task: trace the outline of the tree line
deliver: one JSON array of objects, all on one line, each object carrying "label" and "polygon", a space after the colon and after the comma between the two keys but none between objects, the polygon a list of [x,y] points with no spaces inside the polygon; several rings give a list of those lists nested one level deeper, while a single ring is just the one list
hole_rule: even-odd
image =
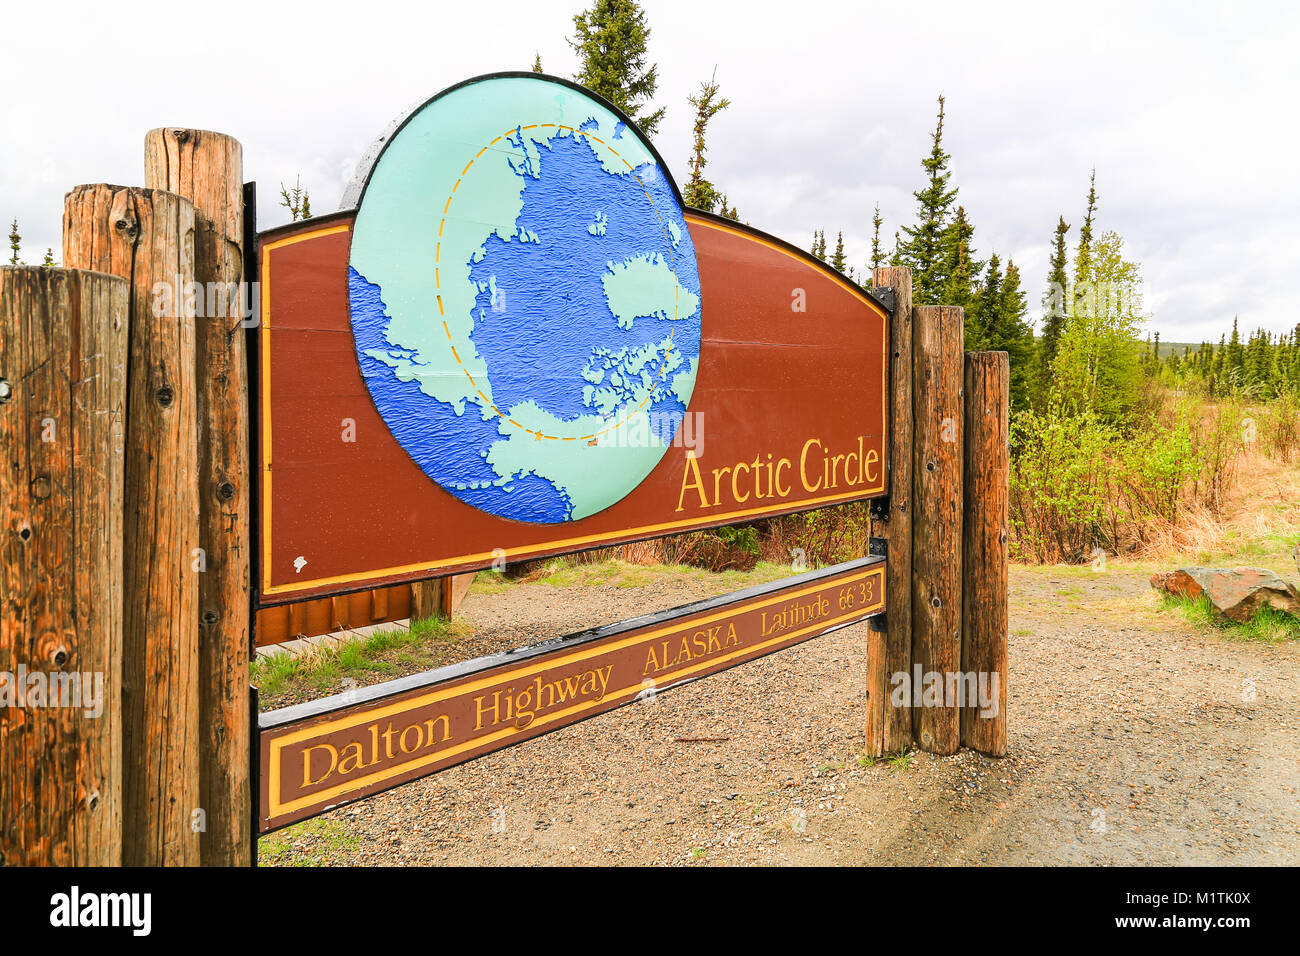
[{"label": "tree line", "polygon": [[1211,398],[1234,394],[1266,400],[1280,397],[1287,393],[1300,394],[1300,322],[1291,331],[1275,334],[1259,328],[1243,342],[1238,327],[1238,319],[1234,317],[1231,334],[1222,336],[1217,346],[1204,341],[1197,347],[1184,344],[1181,353],[1175,349],[1161,356],[1159,334],[1149,343],[1143,353],[1143,367],[1148,375],[1173,388],[1197,388]]}]

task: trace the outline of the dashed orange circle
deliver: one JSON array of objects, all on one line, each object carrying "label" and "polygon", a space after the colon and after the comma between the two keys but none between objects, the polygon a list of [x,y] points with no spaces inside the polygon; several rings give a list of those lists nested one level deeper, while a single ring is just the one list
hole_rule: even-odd
[{"label": "dashed orange circle", "polygon": [[[503,420],[525,432],[534,436],[535,440],[586,441],[593,443],[602,435],[622,427],[649,403],[651,396],[645,398],[621,420],[589,435],[581,436],[554,436],[526,427],[501,410],[488,398],[464,364],[456,349],[447,323],[441,294],[440,277],[441,240],[452,202],[460,186],[477,160],[500,141],[512,134],[539,128],[555,128],[582,135],[601,145],[626,165],[629,171],[641,186],[658,220],[669,251],[671,273],[676,281],[675,258],[667,228],[645,184],[636,173],[632,164],[603,139],[584,130],[561,124],[533,124],[514,128],[498,136],[481,149],[469,162],[458,178],[447,199],[439,226],[435,252],[435,288],[440,315],[452,354],[473,388],[486,405]],[[668,350],[665,354],[665,364],[660,370],[661,381],[666,377],[666,357],[672,352],[674,330],[670,330]],[[675,281],[674,300],[674,321],[679,308],[680,284]]]}]

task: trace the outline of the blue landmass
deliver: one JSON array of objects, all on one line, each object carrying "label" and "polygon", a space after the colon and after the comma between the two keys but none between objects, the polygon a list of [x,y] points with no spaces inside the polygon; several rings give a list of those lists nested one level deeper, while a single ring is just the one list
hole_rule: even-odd
[{"label": "blue landmass", "polygon": [[503,480],[485,460],[489,446],[501,437],[498,417],[489,411],[485,418],[482,407],[468,402],[460,415],[451,404],[434,399],[421,390],[416,379],[401,381],[391,367],[366,353],[371,350],[387,351],[392,348],[385,335],[389,323],[380,288],[353,269],[349,270],[352,323],[362,375],[379,412],[401,446],[408,451],[424,473],[465,502],[493,514],[524,521],[552,523],[567,520],[573,508],[567,495],[550,481],[533,474],[516,475]]},{"label": "blue landmass", "polygon": [[[694,256],[676,256],[671,236],[647,202],[647,191],[666,220],[677,208],[664,176],[608,173],[582,136],[558,136],[539,149],[539,170],[520,163],[516,172],[526,180],[517,229],[535,237],[537,241],[504,240],[494,233],[484,244],[481,256],[470,262],[470,279],[478,285],[472,339],[488,368],[494,402],[505,410],[530,399],[562,421],[597,411],[585,398],[583,372],[599,349],[612,350],[649,345],[666,339],[674,321],[636,321],[629,330],[620,328],[607,302],[601,278],[614,264],[636,256],[656,253],[676,267],[679,282],[688,289],[699,289]],[[698,356],[698,336],[683,335],[673,346],[692,369]],[[605,226],[602,234],[594,234],[589,227],[598,220]]]}]

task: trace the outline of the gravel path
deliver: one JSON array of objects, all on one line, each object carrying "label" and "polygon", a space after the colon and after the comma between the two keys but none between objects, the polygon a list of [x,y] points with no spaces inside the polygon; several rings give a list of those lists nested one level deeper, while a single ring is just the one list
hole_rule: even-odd
[{"label": "gravel path", "polygon": [[[1300,861],[1300,749],[1300,646],[1247,643],[1193,629],[1172,613],[1159,611],[1142,572],[1114,568],[1090,579],[1086,570],[1012,568],[1010,711],[1010,757],[993,761],[970,752],[865,765],[859,758],[864,719],[865,625],[858,625],[393,790],[285,832],[279,862],[322,861],[340,865],[633,864],[1295,864]],[[734,589],[702,576],[664,575],[641,587],[517,585],[497,594],[470,594],[462,613],[492,643],[518,645]]]}]

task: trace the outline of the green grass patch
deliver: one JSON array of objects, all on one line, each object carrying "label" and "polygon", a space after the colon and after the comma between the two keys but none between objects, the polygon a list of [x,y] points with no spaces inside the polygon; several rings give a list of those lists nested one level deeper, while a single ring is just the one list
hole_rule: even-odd
[{"label": "green grass patch", "polygon": [[1165,594],[1161,596],[1161,609],[1178,613],[1189,623],[1196,626],[1213,628],[1229,637],[1272,644],[1300,639],[1300,618],[1269,607],[1264,607],[1251,619],[1245,623],[1223,622],[1215,619],[1213,606],[1206,595],[1191,599]]},{"label": "green grass patch", "polygon": [[511,590],[516,586],[516,582],[497,571],[490,570],[479,572],[472,583],[468,593],[472,594],[495,595],[505,593]]},{"label": "green grass patch", "polygon": [[360,845],[359,837],[348,832],[344,822],[318,818],[293,825],[275,833],[260,838],[258,842],[258,865],[304,867],[326,865],[337,860],[339,855],[355,849]]},{"label": "green grass patch", "polygon": [[251,681],[257,686],[262,697],[272,699],[295,688],[307,688],[324,693],[337,692],[345,678],[364,684],[391,677],[416,665],[439,666],[448,647],[459,639],[462,627],[440,618],[412,621],[409,628],[385,628],[368,635],[345,639],[331,646],[316,646],[299,654],[284,651],[255,658],[250,667]]},{"label": "green grass patch", "polygon": [[904,747],[900,752],[887,758],[886,762],[892,771],[905,771],[909,769],[913,758],[909,748]]}]

